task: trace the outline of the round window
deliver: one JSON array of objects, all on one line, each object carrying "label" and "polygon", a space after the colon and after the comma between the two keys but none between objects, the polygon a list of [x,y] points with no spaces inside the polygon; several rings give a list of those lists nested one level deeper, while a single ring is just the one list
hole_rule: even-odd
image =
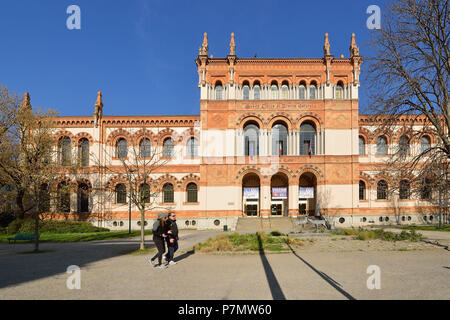
[{"label": "round window", "polygon": [[345,221],[345,218],[340,218],[339,221],[342,225]]},{"label": "round window", "polygon": [[412,218],[409,216],[408,217],[408,221],[411,221]]},{"label": "round window", "polygon": [[219,226],[220,224],[220,220],[215,220],[214,223],[215,226]]},{"label": "round window", "polygon": [[389,217],[386,217],[385,220],[387,223],[389,221]]},{"label": "round window", "polygon": [[363,219],[363,222],[366,222],[367,220],[367,218],[365,216]]},{"label": "round window", "polygon": [[434,217],[432,215],[431,217],[430,215],[429,220],[432,221]]},{"label": "round window", "polygon": [[186,221],[185,224],[187,226],[189,226],[190,222],[188,221]]},{"label": "round window", "polygon": [[117,226],[117,222],[115,220],[113,223],[114,228],[115,227]]},{"label": "round window", "polygon": [[193,220],[191,223],[191,225],[195,226],[196,225],[196,221]]},{"label": "round window", "polygon": [[141,225],[141,221],[137,221],[137,225],[140,226]]},{"label": "round window", "polygon": [[120,223],[120,226],[124,226],[124,222],[122,220]]},{"label": "round window", "polygon": [[406,217],[404,216],[402,216],[402,221],[406,221]]}]

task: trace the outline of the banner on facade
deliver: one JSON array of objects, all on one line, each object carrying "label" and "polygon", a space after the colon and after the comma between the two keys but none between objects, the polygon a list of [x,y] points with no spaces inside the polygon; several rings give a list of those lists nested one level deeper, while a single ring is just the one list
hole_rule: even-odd
[{"label": "banner on facade", "polygon": [[299,190],[299,199],[313,199],[314,197],[314,187],[300,187]]},{"label": "banner on facade", "polygon": [[244,199],[259,199],[259,189],[258,187],[255,187],[251,188],[244,188]]},{"label": "banner on facade", "polygon": [[287,192],[287,188],[272,188],[272,199],[280,200],[283,199],[288,199]]}]

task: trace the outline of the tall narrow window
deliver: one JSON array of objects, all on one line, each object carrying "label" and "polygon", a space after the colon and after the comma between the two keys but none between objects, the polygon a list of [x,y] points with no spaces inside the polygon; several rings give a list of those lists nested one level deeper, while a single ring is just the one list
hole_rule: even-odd
[{"label": "tall narrow window", "polygon": [[198,143],[197,139],[193,138],[191,138],[188,140],[187,149],[187,157],[190,158],[194,158],[198,157]]},{"label": "tall narrow window", "polygon": [[64,166],[70,166],[71,164],[71,151],[72,153],[71,146],[71,139],[67,137],[64,137],[60,139],[60,164]]},{"label": "tall narrow window", "polygon": [[359,154],[360,156],[364,156],[365,154],[365,141],[363,137],[359,136]]},{"label": "tall narrow window", "polygon": [[49,185],[47,184],[42,184],[40,189],[39,196],[39,212],[42,213],[46,213],[50,211],[50,194]]},{"label": "tall narrow window", "polygon": [[119,204],[123,204],[127,203],[127,192],[125,184],[118,184],[115,189],[116,197],[116,203]]},{"label": "tall narrow window", "polygon": [[245,85],[243,88],[243,100],[249,100],[250,94],[250,89],[248,85]]},{"label": "tall narrow window", "polygon": [[58,210],[59,212],[68,213],[70,212],[70,189],[69,185],[65,182],[61,182],[58,186],[57,190],[58,200]]},{"label": "tall narrow window", "polygon": [[253,88],[253,92],[254,100],[260,100],[261,96],[260,92],[261,92],[260,86],[259,85],[255,85]]},{"label": "tall narrow window", "polygon": [[338,83],[338,85],[336,87],[336,99],[343,99],[344,93],[343,87],[342,83]]},{"label": "tall narrow window", "polygon": [[80,183],[78,186],[77,201],[77,209],[78,213],[88,213],[89,211],[89,189],[88,185],[84,183]]},{"label": "tall narrow window", "polygon": [[387,200],[387,192],[388,186],[385,180],[380,180],[377,185],[377,199],[380,200]]},{"label": "tall narrow window", "polygon": [[117,158],[122,159],[126,159],[128,154],[128,149],[127,142],[124,138],[120,138],[117,142],[116,146],[116,150]]},{"label": "tall narrow window", "polygon": [[400,137],[399,142],[399,155],[403,156],[407,156],[409,153],[409,140],[407,136],[404,135]]},{"label": "tall narrow window", "polygon": [[424,153],[425,153],[430,149],[431,145],[430,138],[427,136],[423,136],[421,139],[421,152]]},{"label": "tall narrow window", "polygon": [[409,199],[410,195],[410,184],[408,180],[402,180],[401,182],[400,180],[399,191],[399,197],[401,200],[405,200]]},{"label": "tall narrow window", "polygon": [[143,158],[150,158],[151,154],[151,143],[149,139],[147,138],[143,138],[140,142],[140,157]]},{"label": "tall narrow window", "polygon": [[187,202],[190,203],[196,203],[198,202],[198,198],[197,185],[194,183],[190,183],[187,187]]},{"label": "tall narrow window", "polygon": [[140,185],[140,192],[141,202],[145,204],[146,203],[150,203],[150,186],[146,183]]},{"label": "tall narrow window", "polygon": [[275,84],[274,83],[271,87],[271,99],[273,100],[277,100],[278,98],[278,86]]},{"label": "tall narrow window", "polygon": [[165,158],[172,158],[174,154],[174,142],[172,138],[168,138],[164,140],[163,147],[163,154]]},{"label": "tall narrow window", "polygon": [[90,150],[90,145],[88,140],[84,138],[79,141],[79,157],[81,161],[81,166],[85,167],[88,166],[89,166]]},{"label": "tall narrow window", "polygon": [[316,130],[313,124],[306,122],[301,125],[300,130],[300,155],[315,155],[316,139]]},{"label": "tall narrow window", "polygon": [[172,184],[168,183],[163,186],[163,202],[166,203],[174,203],[174,188]]},{"label": "tall narrow window", "polygon": [[365,182],[360,180],[359,183],[359,200],[365,200],[366,196],[365,197],[366,191],[366,186]]},{"label": "tall narrow window", "polygon": [[300,85],[299,90],[299,100],[305,100],[306,98],[306,87],[304,85]]},{"label": "tall narrow window", "polygon": [[216,95],[216,100],[223,100],[223,88],[221,84],[222,83],[218,83],[218,85],[217,83],[215,87]]},{"label": "tall narrow window", "polygon": [[316,90],[317,92],[316,86],[315,84],[311,84],[309,88],[310,94],[310,99],[312,99],[312,100],[317,98],[317,94]]},{"label": "tall narrow window", "polygon": [[278,123],[273,126],[272,131],[272,155],[277,156],[287,155],[287,144],[288,130],[286,126],[284,124]]},{"label": "tall narrow window", "polygon": [[282,84],[281,91],[281,99],[287,100],[288,99],[289,89],[288,85],[284,84],[283,86]]},{"label": "tall narrow window", "polygon": [[383,136],[379,136],[377,140],[377,155],[386,155],[387,153],[387,139]]},{"label": "tall narrow window", "polygon": [[249,124],[244,127],[245,156],[258,156],[259,154],[259,128],[257,125],[253,124]]}]

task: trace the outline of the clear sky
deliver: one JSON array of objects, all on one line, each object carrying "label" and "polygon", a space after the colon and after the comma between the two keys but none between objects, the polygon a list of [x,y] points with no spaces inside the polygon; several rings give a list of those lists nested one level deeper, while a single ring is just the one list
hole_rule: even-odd
[{"label": "clear sky", "polygon": [[[2,0],[0,6],[0,83],[18,93],[30,92],[33,106],[57,109],[61,115],[89,115],[93,113],[97,90],[104,92],[104,115],[199,114],[199,90],[197,86],[198,78],[195,61],[204,31],[208,33],[210,53],[217,57],[225,57],[229,49],[230,33],[235,32],[237,57],[301,57],[323,57],[324,33],[329,32],[332,53],[338,58],[342,53],[348,58],[351,34],[356,32],[356,39],[362,55],[367,54],[367,44],[371,30],[366,29],[366,10],[369,5],[376,4],[382,8],[382,1],[374,0],[305,1],[233,0],[222,1],[123,0],[106,1],[100,0]],[[74,4],[81,8],[81,30],[67,30],[67,7]],[[361,108],[367,103],[365,92],[367,86],[362,73]]]}]

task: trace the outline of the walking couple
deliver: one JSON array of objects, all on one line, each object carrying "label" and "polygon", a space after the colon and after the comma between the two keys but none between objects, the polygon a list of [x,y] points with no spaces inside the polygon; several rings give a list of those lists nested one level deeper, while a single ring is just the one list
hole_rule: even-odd
[{"label": "walking couple", "polygon": [[[172,212],[168,214],[167,218],[165,214],[159,214],[158,217],[153,226],[153,240],[158,251],[156,255],[148,261],[155,267],[161,269],[165,269],[169,265],[174,265],[177,263],[173,260],[174,254],[178,249],[178,228],[176,222],[176,214]],[[165,250],[166,252],[165,246],[166,241],[167,243],[168,252],[164,256]],[[163,254],[166,261],[165,265],[162,264]],[[154,262],[158,258],[158,263]]]}]

